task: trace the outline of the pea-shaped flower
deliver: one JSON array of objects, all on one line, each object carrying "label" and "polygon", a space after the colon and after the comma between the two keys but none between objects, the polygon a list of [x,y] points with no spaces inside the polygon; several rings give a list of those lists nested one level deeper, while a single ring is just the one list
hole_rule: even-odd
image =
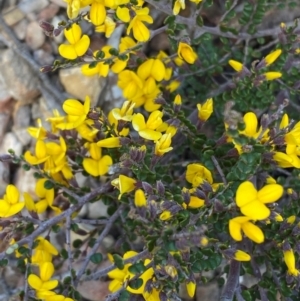
[{"label": "pea-shaped flower", "polygon": [[71,28],[67,29],[64,30],[64,34],[69,44],[63,44],[59,46],[58,50],[60,55],[65,58],[68,59],[72,60],[76,59],[76,58],[84,55],[88,49],[90,44],[90,40],[88,36],[86,35],[82,35],[82,31],[80,27],[80,26],[75,23],[73,24],[72,24]]}]

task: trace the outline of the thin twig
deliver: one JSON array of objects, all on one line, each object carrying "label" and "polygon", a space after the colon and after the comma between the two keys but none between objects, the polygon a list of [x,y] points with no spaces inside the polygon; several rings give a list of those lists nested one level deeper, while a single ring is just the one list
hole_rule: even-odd
[{"label": "thin twig", "polygon": [[224,184],[227,185],[227,181],[225,176],[222,170],[222,169],[219,164],[216,158],[214,157],[216,156],[212,156],[211,158],[217,170],[221,177]]},{"label": "thin twig", "polygon": [[103,230],[101,234],[97,239],[94,245],[87,256],[81,267],[77,273],[74,283],[75,288],[78,284],[88,265],[90,261],[91,256],[95,254],[103,240],[106,237],[114,223],[118,218],[119,217],[119,213],[124,209],[122,205],[114,212],[114,213],[109,219]]},{"label": "thin twig", "polygon": [[[27,259],[26,265],[25,276],[24,292],[24,296],[23,300],[26,301],[28,300],[29,294],[29,290],[28,279],[27,281],[28,277],[30,264],[31,264],[29,260]],[[29,254],[30,256],[28,257],[31,257],[33,242],[29,242],[28,247],[30,254]]]},{"label": "thin twig", "polygon": [[73,259],[71,247],[71,235],[70,237],[71,229],[71,217],[69,216],[67,216],[66,221],[66,244],[68,255],[68,268],[70,272],[71,282],[72,286],[74,286],[74,280],[72,274],[72,265]]}]

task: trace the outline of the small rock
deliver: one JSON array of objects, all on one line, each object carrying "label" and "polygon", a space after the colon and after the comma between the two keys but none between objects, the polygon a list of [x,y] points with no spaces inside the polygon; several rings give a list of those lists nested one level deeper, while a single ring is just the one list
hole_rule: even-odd
[{"label": "small rock", "polygon": [[46,38],[46,36],[43,31],[43,30],[36,21],[32,21],[34,22],[30,22],[27,28],[26,34],[26,38],[25,39],[28,46],[33,50],[40,48],[44,43]]},{"label": "small rock", "polygon": [[67,93],[71,94],[75,98],[83,101],[87,95],[91,98],[92,105],[97,104],[98,99],[101,92],[105,84],[105,78],[100,77],[96,76],[88,77],[82,74],[80,67],[73,67],[75,68],[64,69],[60,69],[59,74],[59,78]]},{"label": "small rock", "polygon": [[16,174],[14,184],[15,182],[15,185],[19,190],[22,195],[25,192],[29,193],[29,194],[34,196],[35,194],[35,189],[36,181],[33,175],[35,171],[36,170],[30,169],[29,171],[25,171],[23,168],[19,168]]},{"label": "small rock", "polygon": [[20,142],[25,146],[29,144],[31,139],[31,137],[27,131],[27,129],[30,125],[31,120],[30,116],[31,110],[31,106],[29,105],[17,105],[14,112],[13,117],[14,120],[13,131],[16,135]]},{"label": "small rock", "polygon": [[22,154],[23,147],[22,145],[15,134],[13,132],[9,132],[4,135],[2,143],[0,147],[0,154],[6,154],[10,148],[14,150],[16,155],[19,156]]},{"label": "small rock", "polygon": [[25,18],[13,26],[13,29],[15,33],[19,40],[24,40],[26,36],[26,32],[29,21]]},{"label": "small rock", "polygon": [[47,0],[23,0],[19,3],[18,7],[26,14],[32,13],[35,12],[40,12],[41,10],[45,8],[49,5],[49,1]]},{"label": "small rock", "polygon": [[11,49],[8,49],[0,51],[0,79],[3,83],[10,95],[17,100],[23,103],[29,103],[40,94],[40,92],[37,87],[38,87],[39,82],[37,77],[27,63]]},{"label": "small rock", "polygon": [[[57,15],[53,17],[51,24],[56,28],[57,28],[59,23],[64,20],[65,22],[66,20],[63,16],[59,15],[58,17]],[[64,40],[64,35],[62,31],[58,36],[54,36],[53,39],[57,45],[60,45]]]},{"label": "small rock", "polygon": [[1,126],[0,131],[0,141],[2,141],[4,135],[8,127],[8,126],[10,119],[10,114],[8,113],[4,113],[6,112],[2,113],[1,111],[0,116],[0,122]]},{"label": "small rock", "polygon": [[42,49],[38,49],[33,52],[33,56],[35,60],[38,64],[42,66],[47,65],[52,65],[52,64],[54,60],[54,56],[48,52]]},{"label": "small rock", "polygon": [[215,282],[210,282],[212,283],[208,283],[205,285],[201,285],[197,286],[196,293],[196,299],[193,299],[199,301],[204,301],[219,300],[220,294],[220,289],[217,283]]},{"label": "small rock", "polygon": [[20,21],[25,18],[25,14],[17,7],[13,7],[8,9],[3,12],[3,17],[7,25],[10,26],[17,24]]},{"label": "small rock", "polygon": [[91,301],[93,301],[104,300],[106,296],[110,294],[110,292],[108,289],[109,282],[103,282],[99,280],[97,281],[87,281],[82,283],[78,286],[78,290],[81,295],[85,298]]},{"label": "small rock", "polygon": [[62,0],[51,0],[49,1],[58,5],[58,6],[66,8],[67,7],[67,3]]},{"label": "small rock", "polygon": [[89,219],[96,219],[100,217],[108,217],[107,210],[108,206],[104,204],[100,199],[99,201],[98,201],[94,203],[88,203],[88,208],[86,216]]},{"label": "small rock", "polygon": [[[0,197],[3,198],[1,197],[5,194],[6,188],[9,182],[10,171],[9,168],[9,163],[7,162],[0,162]],[[0,154],[5,154],[8,152],[0,152]],[[1,242],[0,244],[1,246]]]},{"label": "small rock", "polygon": [[47,7],[40,11],[39,16],[38,14],[38,19],[40,20],[44,20],[49,21],[57,14],[60,8],[57,4],[53,3],[50,3]]}]

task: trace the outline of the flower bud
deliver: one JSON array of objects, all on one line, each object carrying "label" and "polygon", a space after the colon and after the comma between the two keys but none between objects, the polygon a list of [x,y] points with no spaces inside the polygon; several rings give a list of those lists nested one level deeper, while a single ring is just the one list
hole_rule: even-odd
[{"label": "flower bud", "polygon": [[161,180],[160,180],[156,182],[156,188],[158,192],[158,194],[163,195],[164,195],[165,191],[165,188]]}]

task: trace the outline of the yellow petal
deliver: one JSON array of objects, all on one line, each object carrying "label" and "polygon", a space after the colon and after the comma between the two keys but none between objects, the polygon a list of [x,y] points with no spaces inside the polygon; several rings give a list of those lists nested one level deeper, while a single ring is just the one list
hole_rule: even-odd
[{"label": "yellow petal", "polygon": [[130,21],[130,17],[129,10],[127,7],[121,7],[119,5],[116,11],[116,14],[119,19],[124,22],[127,23]]},{"label": "yellow petal", "polygon": [[238,72],[242,71],[243,67],[243,64],[237,61],[233,60],[229,60],[229,62],[228,62],[231,67],[236,71]]},{"label": "yellow petal", "polygon": [[244,115],[244,119],[243,117],[246,126],[245,131],[244,131],[247,136],[254,137],[257,132],[257,124],[258,124],[256,115],[252,112],[249,112]]},{"label": "yellow petal", "polygon": [[145,118],[144,117],[141,113],[136,113],[138,114],[134,114],[132,120],[132,125],[134,129],[134,130],[138,131],[142,130],[146,128]]},{"label": "yellow petal", "polygon": [[15,204],[19,202],[19,192],[17,188],[13,185],[8,185],[6,188],[6,193],[7,201],[11,204]]},{"label": "yellow petal", "polygon": [[81,29],[79,25],[75,23],[73,23],[70,29],[64,29],[64,33],[66,38],[70,44],[74,44],[79,41],[82,33]]},{"label": "yellow petal", "polygon": [[232,238],[237,241],[241,241],[242,239],[242,234],[241,230],[242,230],[241,224],[237,223],[232,219],[229,222],[229,232]]},{"label": "yellow petal", "polygon": [[99,176],[98,165],[98,161],[91,158],[84,158],[83,161],[83,167],[87,173],[91,175],[96,177]]},{"label": "yellow petal", "polygon": [[104,6],[102,3],[94,1],[91,6],[90,11],[90,19],[92,23],[96,26],[98,26],[104,23],[106,16],[106,11]]},{"label": "yellow petal", "polygon": [[249,261],[251,260],[251,256],[245,252],[241,250],[237,250],[234,255],[234,259],[238,261]]},{"label": "yellow petal", "polygon": [[204,200],[199,198],[195,196],[191,196],[190,199],[190,201],[188,205],[191,208],[198,208],[202,207],[205,203],[205,201]]},{"label": "yellow petal", "polygon": [[112,148],[116,148],[121,146],[120,142],[120,138],[118,137],[111,137],[109,138],[108,138],[98,141],[97,144],[99,147]]},{"label": "yellow petal", "polygon": [[191,281],[186,284],[188,294],[190,298],[193,298],[195,294],[196,288],[196,283],[193,281]]},{"label": "yellow petal", "polygon": [[249,222],[242,224],[242,229],[246,236],[253,241],[257,243],[261,243],[264,242],[264,235],[261,229],[255,225],[250,222]]},{"label": "yellow petal", "polygon": [[113,163],[112,158],[108,155],[106,155],[101,158],[101,159],[98,163],[98,171],[100,176],[101,176],[107,173],[109,169],[109,168],[112,164]]},{"label": "yellow petal", "polygon": [[241,207],[247,204],[248,203],[253,201],[257,199],[257,191],[254,186],[250,181],[246,181],[239,185],[239,186],[236,193],[236,202],[237,206]]},{"label": "yellow petal", "polygon": [[32,274],[30,274],[28,278],[28,282],[30,286],[34,289],[38,291],[42,287],[42,283],[43,284],[41,279],[36,275]]},{"label": "yellow petal", "polygon": [[87,35],[83,35],[82,37],[74,46],[77,56],[83,56],[85,54],[89,47],[90,43],[90,39]]},{"label": "yellow petal", "polygon": [[40,265],[40,277],[43,282],[45,282],[49,280],[52,276],[54,272],[54,267],[52,263],[50,262],[46,262]]},{"label": "yellow petal", "polygon": [[79,116],[83,114],[84,114],[84,109],[83,104],[79,101],[75,99],[67,99],[63,104],[63,109],[67,114],[72,115]]},{"label": "yellow petal", "polygon": [[258,192],[258,200],[264,203],[271,203],[276,201],[282,196],[284,191],[282,186],[278,184],[270,184],[265,186],[260,190]]},{"label": "yellow petal", "polygon": [[246,216],[254,220],[262,220],[267,218],[270,214],[270,209],[266,207],[263,203],[258,200],[256,200],[251,202],[250,202],[240,208],[241,212]]},{"label": "yellow petal", "polygon": [[143,138],[149,140],[151,140],[155,141],[160,139],[162,135],[163,134],[154,130],[148,129],[143,130],[139,131],[139,135]]}]

